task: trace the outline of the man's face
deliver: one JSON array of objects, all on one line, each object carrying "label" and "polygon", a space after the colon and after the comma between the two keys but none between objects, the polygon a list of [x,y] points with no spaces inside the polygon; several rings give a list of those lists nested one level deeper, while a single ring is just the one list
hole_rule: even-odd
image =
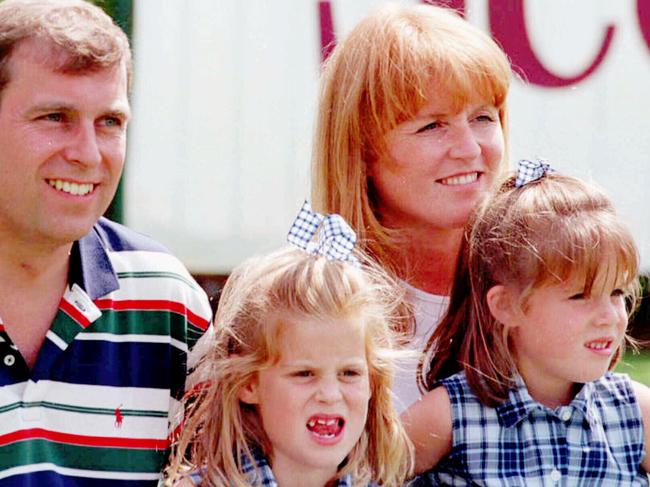
[{"label": "man's face", "polygon": [[24,245],[51,246],[66,245],[85,235],[107,208],[115,192],[124,162],[126,142],[126,127],[129,116],[126,69],[121,65],[87,73],[61,74],[44,62],[43,52],[55,52],[46,40],[26,40],[16,46],[8,63],[10,81],[0,95],[0,179],[2,186],[0,193],[0,238]]}]

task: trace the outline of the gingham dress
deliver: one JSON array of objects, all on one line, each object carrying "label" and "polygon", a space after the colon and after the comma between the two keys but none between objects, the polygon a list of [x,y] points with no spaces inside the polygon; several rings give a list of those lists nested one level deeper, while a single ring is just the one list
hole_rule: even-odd
[{"label": "gingham dress", "polygon": [[435,485],[465,486],[469,485],[490,486],[648,486],[648,479],[640,465],[645,453],[641,414],[628,375],[608,373],[599,380],[585,384],[577,396],[569,405],[550,409],[533,400],[522,381],[518,380],[518,388],[511,391],[508,400],[496,408],[485,407],[472,392],[463,372],[441,381],[450,396],[453,424],[453,441],[451,454],[412,484],[416,486]]},{"label": "gingham dress", "polygon": [[[267,460],[259,450],[253,450],[253,459],[245,455],[242,456],[242,473],[247,474],[251,486],[260,487],[279,487],[276,481],[270,466]],[[347,475],[338,480],[337,487],[352,487],[351,477]],[[189,477],[195,485],[200,486],[202,478],[200,472],[194,472]],[[370,483],[368,487],[375,486]]]}]

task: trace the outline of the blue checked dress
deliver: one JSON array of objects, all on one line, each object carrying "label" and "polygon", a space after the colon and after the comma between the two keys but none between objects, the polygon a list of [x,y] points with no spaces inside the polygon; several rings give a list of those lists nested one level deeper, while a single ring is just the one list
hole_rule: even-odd
[{"label": "blue checked dress", "polygon": [[511,391],[507,401],[494,409],[483,405],[471,391],[463,372],[441,381],[450,396],[453,424],[452,453],[431,470],[414,481],[411,486],[441,485],[462,486],[474,485],[483,486],[648,486],[648,478],[640,465],[645,453],[641,414],[628,375],[608,373],[599,380],[585,384],[579,393],[569,405],[550,409],[533,400],[520,378],[517,388]]},{"label": "blue checked dress", "polygon": [[[253,450],[253,459],[244,454],[242,457],[242,473],[248,474],[249,481],[251,486],[260,487],[279,487],[276,481],[270,466],[267,460],[259,450]],[[351,475],[347,475],[338,480],[336,487],[352,487]],[[202,478],[200,472],[194,472],[189,477],[195,485],[200,486]],[[375,484],[370,483],[367,487],[373,487]]]}]

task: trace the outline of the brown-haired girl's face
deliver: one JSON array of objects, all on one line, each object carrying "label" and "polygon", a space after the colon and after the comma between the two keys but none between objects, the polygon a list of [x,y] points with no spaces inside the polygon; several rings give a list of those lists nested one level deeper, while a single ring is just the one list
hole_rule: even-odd
[{"label": "brown-haired girl's face", "polygon": [[395,228],[416,227],[441,228],[450,229],[464,226],[472,210],[491,187],[503,156],[504,140],[498,109],[489,102],[475,100],[459,105],[453,94],[439,88],[433,91],[428,101],[413,118],[402,122],[386,134],[386,154],[369,167],[370,178],[376,191],[379,216],[384,224]]},{"label": "brown-haired girl's face", "polygon": [[370,396],[370,383],[367,359],[364,327],[349,319],[319,320],[289,318],[280,320],[276,345],[279,352],[278,362],[258,372],[256,379],[239,394],[243,402],[257,405],[264,430],[272,446],[271,465],[277,477],[280,470],[290,472],[297,477],[302,473],[319,471],[329,479],[336,474],[338,467],[358,442],[365,428]]},{"label": "brown-haired girl's face", "polygon": [[575,278],[565,282],[548,284],[532,289],[522,311],[503,321],[508,327],[518,369],[534,398],[542,402],[547,398],[556,404],[546,404],[552,406],[570,401],[574,383],[582,383],[598,379],[606,372],[616,351],[623,341],[628,320],[625,299],[625,290],[614,282],[599,282],[588,292],[585,288],[585,278]]}]

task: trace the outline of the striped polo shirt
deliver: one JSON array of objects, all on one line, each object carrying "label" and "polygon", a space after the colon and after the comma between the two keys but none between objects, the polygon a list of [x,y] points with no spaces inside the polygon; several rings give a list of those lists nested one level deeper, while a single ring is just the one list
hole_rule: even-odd
[{"label": "striped polo shirt", "polygon": [[20,486],[77,487],[89,486],[136,487],[156,485],[166,458],[170,434],[179,422],[179,400],[184,392],[187,350],[209,326],[211,310],[206,296],[181,263],[157,243],[122,226],[102,218],[87,235],[74,244],[71,257],[68,285],[31,372],[0,323],[0,484],[4,487]]}]

